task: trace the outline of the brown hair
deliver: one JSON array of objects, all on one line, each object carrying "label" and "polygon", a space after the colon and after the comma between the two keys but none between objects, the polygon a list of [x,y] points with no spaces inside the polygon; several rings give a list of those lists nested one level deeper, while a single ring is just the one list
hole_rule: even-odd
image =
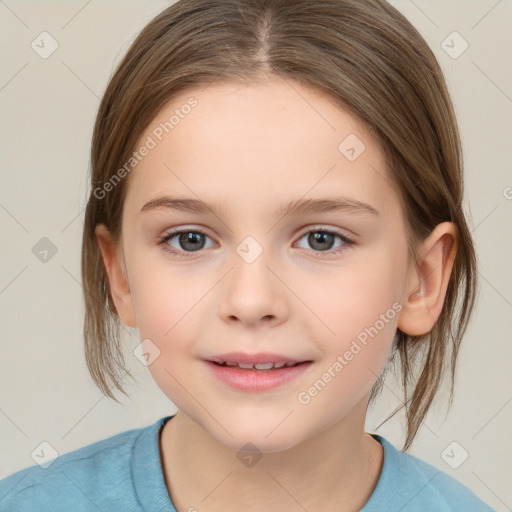
[{"label": "brown hair", "polygon": [[[120,322],[111,297],[106,273],[94,231],[97,224],[105,224],[116,241],[119,237],[127,179],[121,180],[104,195],[94,192],[109,181],[130,157],[139,138],[162,107],[179,93],[189,88],[224,81],[250,83],[259,80],[265,74],[280,77],[321,91],[362,122],[380,141],[393,181],[399,192],[406,217],[410,257],[418,265],[417,245],[442,221],[451,221],[458,227],[459,245],[441,314],[430,333],[420,336],[407,335],[397,328],[390,359],[394,364],[399,356],[404,394],[403,403],[385,421],[405,406],[407,421],[407,435],[403,450],[409,448],[438,390],[450,354],[450,406],[453,398],[456,357],[475,302],[477,284],[474,246],[462,208],[463,195],[462,156],[456,117],[440,66],[424,39],[400,12],[382,0],[180,0],[154,18],[137,37],[110,80],[100,105],[94,129],[91,154],[91,191],[86,210],[82,252],[82,276],[86,309],[84,328],[86,361],[93,379],[104,393],[115,400],[111,385],[126,394],[120,383],[127,371],[123,359]],[[387,366],[372,389],[370,404],[380,392]],[[408,389],[413,382],[415,387],[410,397]]]}]

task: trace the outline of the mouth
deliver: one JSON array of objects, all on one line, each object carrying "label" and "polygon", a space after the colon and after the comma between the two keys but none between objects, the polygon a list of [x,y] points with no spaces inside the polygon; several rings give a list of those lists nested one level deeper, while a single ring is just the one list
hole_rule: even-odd
[{"label": "mouth", "polygon": [[222,356],[204,360],[212,375],[217,381],[237,391],[252,393],[270,392],[281,388],[304,375],[313,364],[313,360],[297,360],[286,356],[252,355],[243,354],[235,358],[233,353],[228,356]]},{"label": "mouth", "polygon": [[228,367],[245,370],[269,371],[277,369],[285,368],[289,368],[308,363],[312,361],[303,361],[299,362],[295,361],[280,362],[258,363],[245,363],[233,361],[228,361],[214,360],[209,362],[211,362],[221,367]]}]

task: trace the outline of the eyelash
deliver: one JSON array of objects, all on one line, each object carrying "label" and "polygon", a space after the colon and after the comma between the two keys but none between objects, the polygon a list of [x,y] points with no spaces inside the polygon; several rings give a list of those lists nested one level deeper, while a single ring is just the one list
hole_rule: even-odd
[{"label": "eyelash", "polygon": [[[168,233],[159,240],[158,245],[160,245],[164,251],[174,256],[186,258],[198,251],[189,252],[183,251],[178,251],[171,247],[168,242],[177,235],[184,233],[194,233],[201,234],[209,238],[208,234],[199,228],[195,228],[193,229],[186,229],[176,230]],[[338,231],[330,229],[315,228],[304,232],[300,235],[299,240],[311,233],[323,233],[339,237],[345,244],[336,249],[328,251],[312,251],[320,254],[327,254],[330,256],[335,256],[344,251],[348,247],[355,245],[354,241]]]}]

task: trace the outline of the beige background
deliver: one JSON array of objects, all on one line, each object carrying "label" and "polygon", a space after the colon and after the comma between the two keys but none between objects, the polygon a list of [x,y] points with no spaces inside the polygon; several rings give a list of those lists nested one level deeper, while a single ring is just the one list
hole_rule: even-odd
[{"label": "beige background", "polygon": [[[34,463],[30,454],[45,440],[60,454],[122,431],[144,426],[176,410],[153,382],[146,368],[131,354],[139,339],[133,331],[127,349],[130,366],[138,376],[137,383],[126,386],[132,397],[119,405],[102,396],[89,377],[84,361],[81,335],[83,310],[80,283],[80,241],[87,186],[88,153],[94,117],[109,76],[134,37],[147,22],[170,3],[162,1],[5,1],[0,1],[1,66],[0,103],[2,123],[0,213],[2,236],[0,299],[2,326],[0,373],[0,477]],[[434,50],[447,77],[458,114],[465,152],[467,196],[472,213],[471,225],[479,253],[481,288],[477,309],[461,350],[454,404],[448,414],[443,400],[438,400],[410,452],[460,480],[499,512],[512,509],[511,471],[512,375],[511,315],[512,311],[512,208],[511,135],[512,128],[511,1],[467,1],[397,0],[393,2],[420,31]],[[390,380],[378,406],[367,418],[367,430],[379,433],[399,447],[404,439],[400,424],[394,419],[376,432],[375,428],[396,403],[396,390]],[[32,41],[45,30],[58,42],[58,49],[45,60],[31,48]],[[455,30],[470,44],[458,58],[451,57],[441,43]],[[31,250],[45,236],[55,245],[57,252],[44,264]],[[470,457],[454,470],[442,458],[443,450],[456,440],[455,459],[466,449]],[[462,48],[463,41],[455,38],[452,53]]]}]

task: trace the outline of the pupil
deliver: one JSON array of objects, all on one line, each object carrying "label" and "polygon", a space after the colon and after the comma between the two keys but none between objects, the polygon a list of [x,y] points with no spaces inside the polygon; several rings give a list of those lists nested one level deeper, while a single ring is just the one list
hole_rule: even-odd
[{"label": "pupil", "polygon": [[308,241],[312,247],[321,250],[329,250],[332,246],[334,239],[334,235],[327,233],[318,232],[314,233],[310,233]]},{"label": "pupil", "polygon": [[[189,232],[187,233],[182,233],[179,238],[179,242],[181,247],[186,250],[187,249],[195,250],[200,249],[204,246],[204,239],[202,239],[203,235],[200,233]],[[191,244],[188,248],[187,244]]]}]

